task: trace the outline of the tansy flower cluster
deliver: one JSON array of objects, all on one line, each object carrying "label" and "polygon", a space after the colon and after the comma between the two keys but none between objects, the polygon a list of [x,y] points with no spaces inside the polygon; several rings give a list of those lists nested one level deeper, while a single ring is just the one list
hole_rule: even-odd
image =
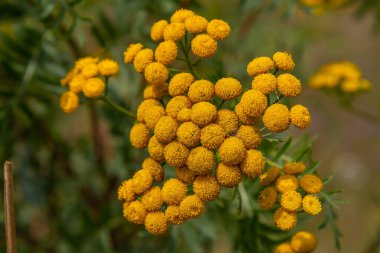
[{"label": "tansy flower cluster", "polygon": [[96,98],[102,96],[106,88],[105,78],[115,75],[119,72],[119,67],[118,63],[111,59],[107,59],[100,60],[96,57],[85,57],[77,60],[74,66],[61,81],[61,85],[68,88],[68,91],[62,94],[60,100],[60,108],[66,113],[70,113],[76,110],[79,105],[79,94],[82,93],[87,98]]},{"label": "tansy flower cluster", "polygon": [[318,242],[316,237],[312,233],[304,231],[300,231],[293,235],[289,242],[283,243],[277,246],[274,252],[275,253],[310,253],[314,251],[317,247]]},{"label": "tansy flower cluster", "polygon": [[302,211],[312,215],[318,215],[322,210],[322,206],[320,201],[318,195],[323,189],[323,184],[320,178],[314,174],[303,174],[306,168],[305,164],[298,162],[286,162],[282,169],[275,167],[269,168],[265,173],[260,176],[260,184],[267,187],[261,191],[259,197],[260,208],[267,209],[277,208],[274,214],[274,223],[281,230],[286,231],[295,227],[297,223],[297,214]]},{"label": "tansy flower cluster", "polygon": [[309,86],[315,89],[332,90],[341,93],[351,94],[355,94],[359,92],[365,92],[371,90],[372,84],[367,80],[362,78],[362,73],[358,66],[352,63],[353,62],[344,61],[342,62],[338,62],[327,64],[323,66],[311,77],[309,82]]}]

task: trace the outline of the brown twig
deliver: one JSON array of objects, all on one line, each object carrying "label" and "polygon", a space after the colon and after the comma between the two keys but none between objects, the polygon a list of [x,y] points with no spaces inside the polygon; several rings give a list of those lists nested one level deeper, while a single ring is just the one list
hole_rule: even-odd
[{"label": "brown twig", "polygon": [[11,162],[6,161],[4,165],[4,198],[5,220],[5,229],[6,239],[7,253],[16,253],[16,234],[15,223],[14,212],[13,189],[13,183],[12,166]]}]

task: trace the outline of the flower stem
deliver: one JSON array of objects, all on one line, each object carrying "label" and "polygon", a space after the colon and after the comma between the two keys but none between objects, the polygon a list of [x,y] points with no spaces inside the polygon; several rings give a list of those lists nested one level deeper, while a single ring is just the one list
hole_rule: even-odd
[{"label": "flower stem", "polygon": [[110,106],[111,107],[112,107],[120,112],[125,114],[130,117],[135,118],[136,118],[136,115],[131,112],[128,110],[115,103],[108,98],[106,97],[101,97],[100,99]]},{"label": "flower stem", "polygon": [[197,73],[190,60],[187,49],[186,50],[186,45],[184,46],[181,40],[180,45],[180,47],[185,57],[186,63],[190,71],[194,76],[195,77],[197,78],[195,79],[201,79]]},{"label": "flower stem", "polygon": [[14,206],[14,200],[13,196],[14,192],[13,183],[12,166],[11,162],[6,161],[4,165],[4,198],[5,220],[6,243],[7,253],[16,253],[16,231],[15,227]]}]

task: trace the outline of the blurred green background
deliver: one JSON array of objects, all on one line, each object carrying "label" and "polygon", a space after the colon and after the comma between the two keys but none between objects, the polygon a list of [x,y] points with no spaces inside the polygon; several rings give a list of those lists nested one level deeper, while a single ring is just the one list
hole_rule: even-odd
[{"label": "blurred green background", "polygon": [[[342,253],[380,253],[380,170],[378,161],[380,152],[380,122],[373,123],[349,112],[340,106],[336,99],[307,87],[307,80],[320,66],[331,61],[348,60],[354,62],[362,69],[364,77],[373,82],[374,90],[361,96],[355,102],[355,107],[379,117],[380,103],[380,80],[379,71],[380,45],[379,28],[380,4],[377,0],[353,1],[337,9],[327,10],[317,15],[294,0],[210,0],[206,1],[152,0],[66,1],[2,0],[0,4],[0,161],[10,160],[14,161],[15,203],[19,252],[232,252],[239,237],[232,237],[225,231],[232,230],[237,235],[249,232],[236,230],[240,221],[220,212],[217,206],[208,210],[206,215],[185,225],[180,234],[177,227],[164,239],[151,237],[139,226],[131,225],[122,217],[121,205],[116,199],[116,190],[121,181],[133,173],[147,154],[133,150],[129,142],[129,131],[133,121],[99,103],[87,103],[73,114],[64,114],[59,107],[59,95],[64,91],[58,83],[78,57],[89,55],[114,57],[121,65],[121,73],[110,81],[110,92],[113,100],[134,111],[142,98],[143,80],[132,68],[122,63],[122,53],[130,42],[140,42],[149,47],[155,46],[148,37],[151,24],[160,19],[168,19],[173,12],[180,7],[192,9],[209,20],[215,18],[226,20],[232,28],[232,35],[225,41],[220,43],[217,56],[203,65],[202,74],[210,77],[230,74],[247,84],[251,83],[246,74],[246,64],[254,57],[286,50],[292,54],[297,64],[295,72],[304,84],[304,94],[294,101],[308,106],[313,117],[312,127],[306,131],[308,136],[318,136],[313,146],[313,159],[323,161],[319,171],[323,177],[335,172],[335,177],[330,189],[344,189],[343,198],[348,202],[338,210],[338,223],[344,236],[342,240]],[[316,232],[320,242],[317,252],[336,252],[330,230],[316,231],[321,218],[302,227]],[[0,250],[5,253],[4,232],[0,229]],[[1,228],[4,224],[4,214],[1,208],[0,216]],[[254,239],[254,235],[247,234],[245,244]],[[297,136],[304,133],[294,130],[291,134]]]}]

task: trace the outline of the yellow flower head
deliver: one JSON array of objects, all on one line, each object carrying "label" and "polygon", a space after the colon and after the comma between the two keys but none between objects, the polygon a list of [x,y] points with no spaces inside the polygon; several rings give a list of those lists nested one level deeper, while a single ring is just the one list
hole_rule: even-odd
[{"label": "yellow flower head", "polygon": [[373,85],[369,80],[363,79],[360,82],[360,89],[364,91],[369,91],[371,90]]},{"label": "yellow flower head", "polygon": [[252,150],[247,150],[245,159],[243,161],[240,165],[240,168],[243,174],[248,177],[253,178],[260,176],[261,175],[265,167],[266,162],[264,157],[260,151],[251,149]]},{"label": "yellow flower head", "polygon": [[202,146],[207,148],[211,150],[214,150],[220,147],[220,146],[223,142],[225,138],[226,134],[223,128],[218,124],[213,123],[209,125],[202,128],[201,132],[200,139]]},{"label": "yellow flower head", "polygon": [[144,122],[145,110],[150,107],[153,106],[157,106],[155,105],[161,106],[160,102],[158,100],[154,99],[149,99],[142,101],[142,102],[137,109],[137,120],[140,122]]},{"label": "yellow flower head", "polygon": [[249,125],[241,125],[239,128],[236,136],[243,141],[244,144],[246,149],[254,149],[258,147],[260,145],[261,141],[261,136],[259,130],[253,126]]},{"label": "yellow flower head", "polygon": [[176,12],[171,16],[170,21],[172,23],[176,23],[176,22],[180,23],[184,23],[186,19],[195,15],[195,13],[193,11],[185,9],[178,9],[180,10],[176,10]]},{"label": "yellow flower head", "polygon": [[211,57],[216,54],[217,48],[217,42],[210,36],[206,34],[198,34],[200,35],[196,35],[194,39],[192,39],[191,43],[191,47],[193,54],[202,58],[207,58]]},{"label": "yellow flower head", "polygon": [[360,88],[360,81],[356,80],[347,80],[343,82],[342,82],[341,86],[341,90],[345,93],[353,93],[357,92]]},{"label": "yellow flower head", "polygon": [[148,150],[150,157],[156,161],[161,162],[162,162],[165,160],[164,153],[164,145],[160,143],[155,135],[153,135],[150,139],[148,145]]},{"label": "yellow flower head", "polygon": [[168,94],[168,87],[165,83],[161,83],[163,84],[153,85],[149,84],[144,90],[143,95],[144,99],[158,99]]},{"label": "yellow flower head", "polygon": [[165,41],[171,40],[177,42],[181,40],[185,35],[185,28],[183,23],[171,23],[164,28],[163,36]]},{"label": "yellow flower head", "polygon": [[273,61],[271,58],[267,57],[258,57],[254,59],[247,65],[247,72],[249,76],[253,77],[260,74],[267,73],[273,70],[275,66]]},{"label": "yellow flower head", "polygon": [[239,120],[235,112],[227,109],[220,109],[222,110],[218,110],[216,123],[220,125],[225,131],[227,135],[231,135],[235,134],[239,126]]},{"label": "yellow flower head", "polygon": [[228,37],[231,31],[231,29],[227,22],[217,19],[213,19],[208,23],[207,30],[208,35],[209,35],[215,40],[223,40]]},{"label": "yellow flower head", "polygon": [[309,175],[304,175],[300,180],[300,187],[308,193],[315,194],[321,192],[323,188],[323,184],[320,178],[317,176],[313,174],[307,174]]},{"label": "yellow flower head", "polygon": [[298,210],[301,206],[302,199],[301,194],[295,191],[288,191],[284,193],[283,193],[281,197],[281,206],[286,210],[290,212],[294,212]]},{"label": "yellow flower head", "polygon": [[183,123],[183,122],[187,122],[191,121],[190,116],[191,109],[185,108],[184,108],[180,110],[177,115],[177,121]]},{"label": "yellow flower head", "polygon": [[174,75],[171,79],[169,83],[169,93],[172,97],[179,96],[187,94],[188,91],[191,85],[194,81],[195,79],[192,74],[188,73],[181,73]]},{"label": "yellow flower head", "polygon": [[164,30],[168,24],[169,23],[165,20],[160,20],[153,24],[152,28],[151,26],[150,35],[152,40],[156,42],[162,40],[163,40],[163,34]]},{"label": "yellow flower head", "polygon": [[271,167],[269,170],[260,176],[260,183],[265,186],[270,184],[274,182],[280,174],[281,170],[279,168],[275,167]]},{"label": "yellow flower head", "polygon": [[119,65],[116,61],[109,59],[105,59],[101,61],[97,64],[100,75],[107,76],[116,75],[119,71]]},{"label": "yellow flower head", "polygon": [[94,98],[98,97],[102,95],[105,89],[105,84],[103,80],[95,77],[96,78],[91,78],[87,79],[82,88],[84,95],[89,98]]},{"label": "yellow flower head", "polygon": [[224,163],[231,166],[236,165],[244,161],[247,152],[246,151],[244,144],[239,138],[235,137],[230,137],[226,139],[225,139],[218,150],[221,160]]},{"label": "yellow flower head", "polygon": [[79,71],[83,69],[84,66],[85,68],[85,66],[93,63],[97,63],[99,60],[99,58],[95,57],[85,57],[78,59],[75,63],[75,70]]},{"label": "yellow flower head", "polygon": [[121,202],[122,201],[130,202],[135,200],[135,194],[133,188],[133,183],[132,179],[131,179],[123,181],[123,182],[118,189],[118,198]]},{"label": "yellow flower head", "polygon": [[185,197],[180,204],[180,211],[184,218],[188,219],[189,218],[196,218],[202,215],[204,211],[205,207],[205,205],[203,201],[199,199],[200,198],[195,195]]},{"label": "yellow flower head", "polygon": [[164,116],[159,119],[159,120],[156,125],[154,131],[154,133],[156,137],[161,143],[166,144],[172,141],[176,138],[176,132],[178,127],[178,123],[173,117],[169,116]]},{"label": "yellow flower head", "polygon": [[153,186],[145,192],[141,197],[141,202],[145,209],[145,210],[149,212],[156,211],[160,210],[163,204],[162,194],[161,191],[160,187],[156,186]]},{"label": "yellow flower head", "polygon": [[94,77],[98,74],[99,70],[98,69],[98,65],[94,64],[96,63],[93,63],[89,64],[83,67],[81,73],[82,74],[84,78],[89,78]]},{"label": "yellow flower head", "polygon": [[216,95],[224,100],[230,100],[234,99],[238,97],[242,94],[242,86],[240,82],[237,79],[229,77],[230,78],[223,78],[217,81],[215,85],[215,93]]},{"label": "yellow flower head", "polygon": [[217,116],[217,111],[216,106],[208,102],[201,102],[193,105],[191,109],[190,116],[191,121],[197,125],[201,127],[203,127],[210,124],[216,120]]},{"label": "yellow flower head", "polygon": [[182,109],[186,108],[190,109],[192,105],[192,104],[188,97],[184,96],[176,96],[169,101],[166,106],[166,111],[168,115],[174,117],[172,118],[176,118],[178,114]]},{"label": "yellow flower head", "polygon": [[315,215],[319,214],[322,210],[322,206],[320,201],[317,196],[311,195],[307,195],[303,198],[302,202],[302,206],[304,211],[309,214],[314,215]]},{"label": "yellow flower head", "polygon": [[167,219],[164,212],[151,212],[146,215],[145,222],[145,227],[148,232],[154,235],[163,235],[167,233],[168,229]]},{"label": "yellow flower head", "polygon": [[150,83],[154,85],[159,85],[165,83],[169,76],[169,72],[166,66],[163,64],[159,62],[152,62],[146,66],[144,73],[145,79],[146,79],[148,83]]},{"label": "yellow flower head", "polygon": [[270,131],[275,132],[282,132],[288,129],[290,125],[290,114],[289,109],[285,105],[277,103],[270,106],[266,109],[263,118],[263,123],[266,128]]},{"label": "yellow flower head", "polygon": [[175,172],[178,179],[179,179],[183,182],[187,184],[190,184],[194,182],[195,178],[195,174],[186,167],[181,167],[183,168],[175,168]]},{"label": "yellow flower head", "polygon": [[193,187],[194,193],[197,196],[203,201],[208,201],[213,200],[217,198],[220,192],[220,187],[216,178],[212,175],[207,175],[203,176],[198,176],[193,183]]},{"label": "yellow flower head", "polygon": [[300,231],[293,236],[290,243],[293,250],[298,253],[302,253],[313,252],[317,247],[317,238],[312,234],[308,232]]},{"label": "yellow flower head", "polygon": [[189,17],[185,20],[185,27],[188,32],[195,34],[197,34],[205,32],[207,30],[208,22],[204,17],[196,15]]},{"label": "yellow flower head", "polygon": [[154,130],[155,127],[157,123],[160,118],[166,115],[165,109],[161,106],[156,105],[148,108],[146,108],[144,116],[144,121],[149,130]]},{"label": "yellow flower head", "polygon": [[265,95],[267,95],[275,91],[277,84],[277,79],[273,74],[269,73],[263,73],[265,74],[260,74],[254,77],[253,81],[252,82],[252,89],[258,90],[264,94]]},{"label": "yellow flower head", "polygon": [[276,52],[273,56],[273,60],[275,64],[276,67],[281,70],[287,71],[291,71],[295,66],[295,64],[293,60],[291,55],[286,52]]},{"label": "yellow flower head", "polygon": [[220,162],[217,167],[216,170],[215,174],[217,179],[220,186],[227,187],[234,187],[238,185],[242,180],[242,174],[238,166],[230,166]]},{"label": "yellow flower head", "polygon": [[124,52],[123,54],[124,56],[124,61],[126,64],[131,63],[135,60],[134,59],[138,52],[139,52],[143,49],[143,45],[140,43],[131,43],[128,47]]},{"label": "yellow flower head", "polygon": [[297,217],[295,213],[289,212],[284,209],[280,207],[280,208],[277,209],[274,215],[274,221],[276,226],[280,229],[284,231],[287,231],[295,227],[297,222]]},{"label": "yellow flower head", "polygon": [[247,115],[244,111],[241,103],[238,103],[235,107],[235,112],[238,118],[238,120],[241,124],[250,125],[251,125],[258,121],[258,118],[252,117]]},{"label": "yellow flower head", "polygon": [[183,182],[178,179],[174,178],[171,178],[165,182],[162,188],[162,195],[164,202],[168,204],[169,205],[179,205],[184,198],[186,197],[187,193],[187,187]]},{"label": "yellow flower head", "polygon": [[206,148],[202,147],[196,147],[190,151],[186,164],[189,170],[193,172],[196,175],[205,175],[209,174],[212,169],[215,165],[215,157],[214,153]]},{"label": "yellow flower head", "polygon": [[290,175],[303,173],[306,167],[304,163],[300,162],[286,162],[283,167],[283,170],[285,173]]},{"label": "yellow flower head", "polygon": [[126,219],[131,222],[137,224],[144,224],[145,218],[147,213],[140,201],[136,200],[128,204],[124,210],[123,209],[123,214]]},{"label": "yellow flower head", "polygon": [[245,92],[242,97],[240,103],[244,112],[247,116],[257,118],[261,116],[264,112],[267,107],[267,99],[265,95],[259,91],[257,90],[250,90],[246,92]]},{"label": "yellow flower head", "polygon": [[205,101],[207,102],[213,99],[215,90],[213,83],[207,80],[198,80],[194,82],[193,82],[190,87],[188,92],[188,96],[190,100],[194,103],[202,102]]},{"label": "yellow flower head", "polygon": [[283,243],[279,245],[275,248],[275,249],[274,253],[295,253],[292,249],[289,243]]},{"label": "yellow flower head", "polygon": [[148,144],[150,136],[149,130],[146,126],[146,125],[142,123],[137,123],[139,124],[134,125],[131,130],[130,133],[130,141],[133,147],[137,148],[138,149],[144,149]]},{"label": "yellow flower head", "polygon": [[86,81],[86,80],[83,75],[79,74],[73,77],[69,83],[69,87],[71,92],[78,93],[81,91]]},{"label": "yellow flower head", "polygon": [[152,176],[148,170],[142,169],[135,173],[132,179],[133,187],[135,193],[137,194],[141,194],[145,192],[149,189],[152,184],[153,180]]},{"label": "yellow flower head", "polygon": [[165,215],[167,219],[168,223],[178,225],[184,223],[186,220],[181,213],[180,210],[179,206],[168,206],[165,211]]},{"label": "yellow flower head", "polygon": [[155,51],[155,60],[163,64],[167,65],[172,63],[177,57],[178,50],[177,47],[176,43],[173,41],[164,41],[159,44]]},{"label": "yellow flower head", "polygon": [[259,204],[262,209],[270,209],[274,207],[277,201],[277,194],[278,196],[276,189],[273,187],[268,187],[261,191],[259,195]]},{"label": "yellow flower head", "polygon": [[286,74],[282,74],[277,77],[277,87],[280,93],[287,97],[295,97],[301,94],[302,89],[300,80],[291,74],[285,73]]},{"label": "yellow flower head", "polygon": [[165,146],[165,159],[168,164],[174,167],[183,167],[186,163],[187,158],[189,154],[189,150],[183,144],[176,141],[173,141]]},{"label": "yellow flower head", "polygon": [[133,62],[135,70],[140,73],[144,72],[144,71],[148,64],[152,63],[153,61],[153,50],[147,48],[139,51],[134,58]]},{"label": "yellow flower head", "polygon": [[60,98],[60,106],[62,110],[66,113],[70,113],[74,111],[78,108],[79,104],[79,100],[78,95],[73,92],[69,91],[63,93]]},{"label": "yellow flower head", "polygon": [[149,171],[152,176],[154,182],[161,182],[164,178],[164,170],[160,163],[151,158],[147,158],[143,161],[142,165],[142,169],[145,169]]},{"label": "yellow flower head", "polygon": [[60,80],[60,84],[63,86],[67,86],[67,85],[72,79],[75,75],[75,69],[71,69],[66,75],[65,77]]},{"label": "yellow flower head", "polygon": [[276,186],[276,188],[279,192],[284,193],[288,191],[296,191],[298,187],[298,181],[296,177],[292,175],[284,175],[279,177],[278,177],[275,184]]},{"label": "yellow flower head", "polygon": [[177,130],[177,140],[188,148],[192,148],[197,146],[200,144],[201,130],[198,126],[191,122],[186,122],[181,124]]}]

